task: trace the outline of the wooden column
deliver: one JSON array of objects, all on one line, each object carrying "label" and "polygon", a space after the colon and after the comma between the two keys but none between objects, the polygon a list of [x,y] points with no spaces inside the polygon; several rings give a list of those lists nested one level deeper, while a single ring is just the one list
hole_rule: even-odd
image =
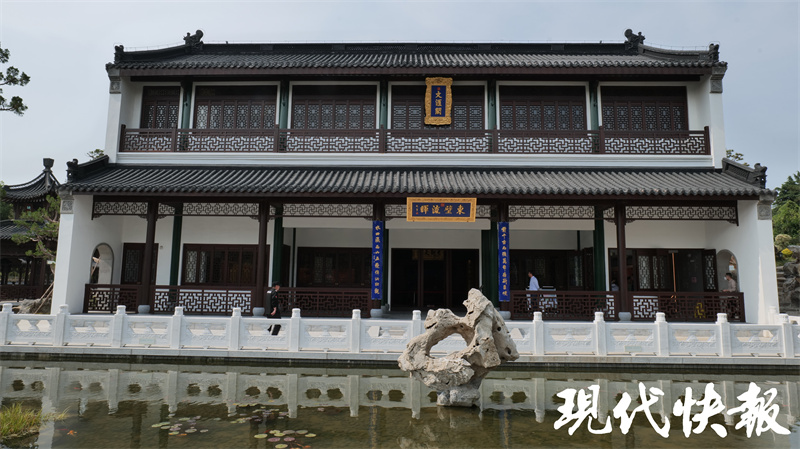
[{"label": "wooden column", "polygon": [[267,307],[264,303],[264,296],[266,272],[267,248],[267,234],[269,218],[269,204],[265,202],[259,202],[258,218],[259,222],[257,255],[256,276],[256,287],[252,302],[253,307]]},{"label": "wooden column", "polygon": [[603,209],[600,207],[595,207],[595,215],[593,237],[594,284],[593,289],[596,291],[606,291],[606,272],[605,268],[606,260],[605,239],[603,215]]},{"label": "wooden column", "polygon": [[[155,247],[155,237],[158,206],[158,201],[149,201],[147,209],[147,226],[145,244],[145,249],[143,257],[142,278],[142,283],[140,293],[137,299],[137,306],[146,305],[151,305],[151,285],[153,282],[153,259]],[[152,306],[150,311],[152,314]]]},{"label": "wooden column", "polygon": [[628,293],[626,242],[625,230],[626,218],[625,206],[622,204],[615,204],[615,217],[618,257],[618,267],[619,277],[618,281],[620,298],[620,303],[618,309],[619,312],[630,312]]},{"label": "wooden column", "polygon": [[281,278],[282,274],[284,235],[283,220],[282,216],[283,212],[283,205],[276,205],[276,215],[278,215],[273,221],[273,238],[272,259],[272,283],[277,282],[281,283],[284,281]]}]

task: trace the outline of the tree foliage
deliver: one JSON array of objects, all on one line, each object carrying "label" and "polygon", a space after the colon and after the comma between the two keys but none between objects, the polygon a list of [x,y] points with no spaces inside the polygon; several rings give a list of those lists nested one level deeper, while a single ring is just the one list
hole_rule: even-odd
[{"label": "tree foliage", "polygon": [[86,155],[91,159],[89,160],[94,160],[104,156],[105,155],[104,150],[100,149],[96,149],[94,150],[86,153]]},{"label": "tree foliage", "polygon": [[0,220],[12,219],[13,215],[13,208],[11,204],[3,201],[5,194],[4,183],[0,180]]},{"label": "tree foliage", "polygon": [[56,259],[56,244],[58,236],[60,213],[60,198],[56,196],[47,196],[47,206],[35,210],[23,212],[15,222],[16,225],[26,230],[24,233],[15,235],[11,238],[15,243],[20,244],[31,242],[35,242],[35,248],[26,252],[26,255],[53,261]]},{"label": "tree foliage", "polygon": [[785,234],[791,236],[793,240],[791,243],[797,243],[800,239],[800,205],[792,201],[787,201],[774,212],[773,217],[773,231],[775,235]]},{"label": "tree foliage", "polygon": [[786,203],[791,201],[800,206],[800,170],[793,175],[790,175],[784,183],[778,189],[778,194],[774,203],[773,204],[773,209],[777,210]]},{"label": "tree foliage", "polygon": [[726,158],[727,158],[742,164],[742,165],[749,166],[749,164],[748,163],[744,161],[744,157],[742,153],[734,152],[734,150],[732,149],[726,149]]},{"label": "tree foliage", "polygon": [[[0,70],[0,86],[25,86],[29,83],[30,77],[25,73],[13,66],[9,66],[3,74]],[[8,101],[2,94],[4,90],[0,87],[0,111],[10,111],[18,115],[23,115],[27,107],[23,102],[22,98],[18,96],[14,96]],[[10,58],[10,50],[0,47],[0,64],[7,64]]]}]

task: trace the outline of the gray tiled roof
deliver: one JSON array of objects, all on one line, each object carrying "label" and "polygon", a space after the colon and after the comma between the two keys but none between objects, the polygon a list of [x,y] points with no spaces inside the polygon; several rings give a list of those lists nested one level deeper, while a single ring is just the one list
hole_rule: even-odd
[{"label": "gray tiled roof", "polygon": [[682,67],[711,67],[713,62],[698,60],[678,60],[658,59],[642,54],[620,55],[578,55],[513,53],[509,54],[466,53],[428,54],[352,54],[344,53],[322,54],[197,54],[183,55],[164,60],[120,62],[109,67],[131,69],[208,69],[212,68],[233,69],[306,69],[313,68],[326,69],[429,68],[434,69],[457,68],[542,68],[657,67],[661,68]]},{"label": "gray tiled roof", "polygon": [[764,190],[726,174],[710,170],[603,169],[433,168],[390,168],[224,167],[124,166],[110,165],[83,178],[70,181],[63,187],[77,193],[110,194],[211,195],[251,197],[256,196],[362,196],[453,195],[554,198],[573,197],[686,197],[698,199],[709,196],[735,198],[754,197]]},{"label": "gray tiled roof", "polygon": [[204,70],[245,72],[252,70],[264,72],[329,71],[356,70],[352,74],[378,72],[389,70],[399,73],[415,73],[429,69],[448,69],[453,73],[505,72],[594,69],[674,69],[710,71],[711,67],[727,65],[718,60],[718,53],[707,50],[675,50],[628,43],[375,43],[323,43],[205,44],[201,42],[194,45],[185,45],[152,50],[134,51],[126,50],[121,46],[116,47],[115,62],[107,65],[107,69],[129,70],[135,72],[152,70],[159,71]]},{"label": "gray tiled roof", "polygon": [[25,229],[15,224],[14,220],[2,220],[0,223],[0,239],[5,240],[10,240],[12,236],[16,234],[20,234],[26,232]]},{"label": "gray tiled roof", "polygon": [[44,171],[38,176],[32,180],[23,184],[3,186],[5,193],[4,200],[9,202],[20,201],[27,201],[41,199],[50,194],[55,194],[59,185],[58,181],[49,169]]}]

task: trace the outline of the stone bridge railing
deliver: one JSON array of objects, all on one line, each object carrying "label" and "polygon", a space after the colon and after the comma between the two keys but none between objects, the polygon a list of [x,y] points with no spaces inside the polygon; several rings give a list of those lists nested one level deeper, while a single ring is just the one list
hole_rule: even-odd
[{"label": "stone bridge railing", "polygon": [[[92,347],[92,352],[103,353],[102,348],[148,348],[148,354],[158,355],[160,349],[174,356],[174,350],[212,349],[238,353],[269,350],[285,353],[287,358],[325,353],[359,354],[358,359],[369,359],[368,354],[401,353],[411,339],[423,332],[423,321],[419,311],[415,311],[411,320],[362,319],[359,310],[354,310],[351,318],[303,318],[299,309],[293,309],[291,318],[269,319],[261,317],[243,317],[238,308],[228,317],[185,316],[179,306],[171,316],[129,315],[121,305],[115,314],[70,314],[63,305],[56,315],[29,315],[12,313],[10,304],[4,304],[0,317],[0,348],[17,345]],[[726,314],[719,314],[716,323],[669,323],[660,312],[654,322],[605,322],[600,311],[593,322],[562,322],[542,321],[541,312],[536,312],[532,321],[507,321],[506,324],[521,356],[569,355],[678,357],[695,356],[728,358],[747,356],[786,358],[800,358],[800,325],[790,323],[786,314],[776,315],[775,324],[752,324],[728,323]],[[435,346],[431,353],[448,353],[465,347],[464,341],[452,335]],[[279,335],[270,336],[269,327],[275,324],[282,325]]]}]

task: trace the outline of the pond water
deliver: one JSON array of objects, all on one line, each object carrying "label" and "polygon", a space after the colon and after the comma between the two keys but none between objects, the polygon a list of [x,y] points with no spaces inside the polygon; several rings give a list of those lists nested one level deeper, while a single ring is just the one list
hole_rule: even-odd
[{"label": "pond water", "polygon": [[[104,363],[0,361],[0,399],[4,407],[17,403],[49,413],[65,413],[63,420],[45,422],[38,434],[2,440],[2,447],[103,448],[526,448],[538,447],[633,448],[675,447],[728,448],[800,448],[800,375],[734,374],[617,373],[516,371],[496,371],[483,381],[479,408],[444,408],[435,405],[435,393],[397,369],[248,366],[142,365]],[[697,401],[686,414],[674,405],[686,402]],[[627,428],[624,415],[638,410]],[[746,403],[751,404],[740,413],[726,413]],[[665,439],[655,430],[669,424]],[[594,434],[607,424],[608,433]],[[684,437],[684,426],[694,433]],[[752,423],[750,437],[745,420]],[[614,409],[624,413],[614,418]]]}]

